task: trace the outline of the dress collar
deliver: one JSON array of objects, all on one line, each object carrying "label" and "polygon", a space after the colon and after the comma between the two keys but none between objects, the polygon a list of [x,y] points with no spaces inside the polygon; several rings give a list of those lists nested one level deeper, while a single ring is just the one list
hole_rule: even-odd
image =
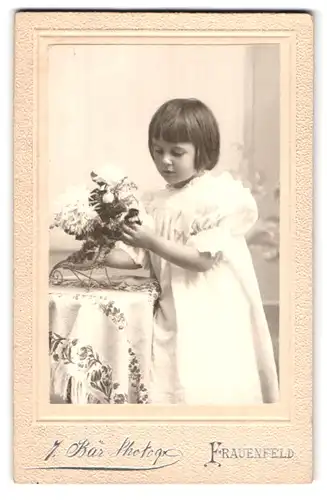
[{"label": "dress collar", "polygon": [[166,184],[166,188],[170,191],[176,192],[183,191],[197,183],[201,179],[208,176],[211,172],[207,170],[205,170],[192,177],[183,185],[179,187],[175,187],[175,186],[170,184]]}]

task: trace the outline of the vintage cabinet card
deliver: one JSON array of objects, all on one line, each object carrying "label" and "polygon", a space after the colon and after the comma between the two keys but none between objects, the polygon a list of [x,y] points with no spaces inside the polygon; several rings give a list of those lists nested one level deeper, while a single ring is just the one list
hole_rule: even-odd
[{"label": "vintage cabinet card", "polygon": [[14,478],[19,483],[278,483],[312,482],[311,378],[311,246],[313,62],[313,19],[309,14],[272,13],[189,13],[19,12],[15,18],[14,147],[15,196],[14,359]]}]

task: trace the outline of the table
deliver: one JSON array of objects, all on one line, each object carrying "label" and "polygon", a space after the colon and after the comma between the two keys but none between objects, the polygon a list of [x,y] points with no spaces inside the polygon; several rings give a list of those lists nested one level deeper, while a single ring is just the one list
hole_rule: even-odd
[{"label": "table", "polygon": [[78,280],[65,280],[64,285],[51,286],[49,292],[49,349],[51,375],[50,380],[50,403],[71,404],[150,404],[149,385],[152,340],[152,331],[153,317],[160,291],[158,283],[154,279],[135,277],[116,277],[110,285],[103,283],[86,290]]}]

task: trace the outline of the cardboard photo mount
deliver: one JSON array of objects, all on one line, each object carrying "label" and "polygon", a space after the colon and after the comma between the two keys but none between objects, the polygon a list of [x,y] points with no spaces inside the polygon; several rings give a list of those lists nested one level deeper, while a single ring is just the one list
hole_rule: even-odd
[{"label": "cardboard photo mount", "polygon": [[[14,441],[14,480],[19,483],[305,483],[312,481],[312,177],[313,83],[313,17],[304,13],[223,13],[20,12],[15,15],[14,116]],[[280,173],[281,196],[280,291],[280,403],[255,407],[208,407],[137,405],[54,405],[49,403],[48,302],[47,149],[48,145],[47,104],[48,53],[51,46],[62,44],[122,44],[278,44],[280,52]]]}]

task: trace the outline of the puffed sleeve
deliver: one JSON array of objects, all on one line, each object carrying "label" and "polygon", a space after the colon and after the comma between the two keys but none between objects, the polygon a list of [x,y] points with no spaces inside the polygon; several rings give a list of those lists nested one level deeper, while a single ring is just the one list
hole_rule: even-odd
[{"label": "puffed sleeve", "polygon": [[219,255],[225,256],[228,252],[228,247],[239,237],[243,237],[253,226],[256,222],[258,217],[257,205],[249,189],[244,187],[241,182],[233,179],[230,174],[226,174],[219,182],[215,178],[207,193],[206,201],[201,207],[190,226],[189,236],[187,240],[187,245],[192,246],[202,253],[208,253],[213,257]]}]

